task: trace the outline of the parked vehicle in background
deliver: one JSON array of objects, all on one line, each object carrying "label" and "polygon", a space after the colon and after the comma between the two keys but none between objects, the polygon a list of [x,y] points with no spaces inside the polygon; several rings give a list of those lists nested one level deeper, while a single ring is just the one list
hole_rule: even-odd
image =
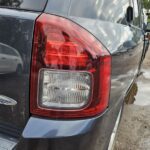
[{"label": "parked vehicle in background", "polygon": [[148,22],[147,10],[145,9],[144,9],[143,10],[144,22],[146,26]]},{"label": "parked vehicle in background", "polygon": [[150,42],[150,23],[148,22],[145,28],[145,34],[144,41],[145,39],[144,43],[144,47],[145,51],[143,59],[144,59],[147,52],[149,48]]},{"label": "parked vehicle in background", "polygon": [[[136,81],[143,58],[145,54],[143,24],[141,3],[137,0],[77,0],[35,0],[18,0],[0,0],[0,44],[10,48],[11,53],[16,51],[18,59],[22,60],[22,71],[19,76],[16,74],[6,74],[0,75],[0,149],[17,150],[88,150],[103,150],[112,149],[124,104],[124,100],[126,96],[132,88],[132,86]],[[13,59],[9,65],[11,73],[19,63],[13,67]],[[9,55],[10,59],[14,57]],[[3,48],[2,51],[7,52]]]}]

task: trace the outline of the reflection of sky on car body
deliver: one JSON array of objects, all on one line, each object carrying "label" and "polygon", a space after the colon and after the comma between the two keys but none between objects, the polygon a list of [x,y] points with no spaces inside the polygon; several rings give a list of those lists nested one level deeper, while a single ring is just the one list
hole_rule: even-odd
[{"label": "reflection of sky on car body", "polygon": [[[96,18],[98,19],[116,22],[119,22],[123,20],[124,14],[126,11],[129,4],[129,1],[125,0],[120,1],[118,0],[95,0],[97,1],[91,0],[83,0],[76,3],[76,0],[72,0],[72,7],[75,7],[70,9],[71,10],[70,15],[73,16],[80,16],[78,17],[87,16],[89,18]],[[78,8],[79,11],[76,11],[77,7]],[[79,8],[82,7],[82,9]],[[92,5],[92,9],[91,7]]]}]

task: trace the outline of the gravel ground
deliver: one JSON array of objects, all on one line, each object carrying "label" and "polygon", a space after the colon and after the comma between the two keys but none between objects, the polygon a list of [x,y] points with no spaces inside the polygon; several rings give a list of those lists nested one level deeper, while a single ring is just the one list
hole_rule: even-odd
[{"label": "gravel ground", "polygon": [[139,78],[137,84],[138,88],[138,92],[135,98],[136,98],[136,101],[133,103],[135,104],[127,105],[125,106],[122,119],[120,124],[116,142],[115,146],[115,150],[150,150],[150,48],[148,52],[142,68],[142,74]]}]

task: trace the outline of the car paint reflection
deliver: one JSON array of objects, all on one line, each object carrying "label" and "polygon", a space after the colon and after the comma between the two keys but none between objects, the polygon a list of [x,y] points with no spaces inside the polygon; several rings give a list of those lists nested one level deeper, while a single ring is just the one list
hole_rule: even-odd
[{"label": "car paint reflection", "polygon": [[[72,6],[70,10],[70,15],[73,16],[83,17],[95,19],[100,19],[104,21],[106,20],[108,21],[121,23],[123,22],[127,23],[124,20],[124,18],[127,8],[129,5],[129,1],[127,0],[120,0],[122,1],[114,0],[84,0],[77,2],[76,0],[72,0]],[[75,10],[79,9],[78,10],[78,11]]]},{"label": "car paint reflection", "polygon": [[2,43],[0,43],[0,74],[4,74],[13,73],[19,74],[18,75],[22,73],[23,69],[23,61],[18,51],[13,48],[12,47]]},{"label": "car paint reflection", "polygon": [[[21,55],[16,58],[23,62],[23,69],[21,73],[19,73],[19,75],[14,72],[16,70],[16,66],[14,65],[15,66],[10,73],[1,73],[0,76],[0,95],[6,96],[10,98],[11,98],[17,102],[17,105],[11,106],[0,105],[0,125],[4,127],[1,129],[0,127],[0,133],[2,129],[3,134],[7,132],[11,133],[8,130],[7,125],[12,129],[14,129],[12,133],[16,136],[20,135],[21,130],[24,126],[29,115],[29,91],[30,71],[31,55],[32,45],[33,33],[34,25],[34,21],[38,16],[40,14],[29,12],[19,11],[11,9],[0,9],[0,45],[5,44],[6,47],[9,47],[20,54]],[[9,67],[12,65],[10,63]]]}]

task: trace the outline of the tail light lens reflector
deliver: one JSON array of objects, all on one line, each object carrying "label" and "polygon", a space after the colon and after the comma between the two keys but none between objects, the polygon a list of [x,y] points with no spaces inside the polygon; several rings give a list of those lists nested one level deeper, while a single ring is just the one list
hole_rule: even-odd
[{"label": "tail light lens reflector", "polygon": [[92,83],[91,74],[87,73],[88,72],[66,71],[52,70],[46,69],[42,69],[40,72],[39,85],[39,90],[38,103],[40,107],[51,109],[56,109],[60,110],[67,109],[67,110],[80,109],[84,107],[89,103],[92,91]]}]

